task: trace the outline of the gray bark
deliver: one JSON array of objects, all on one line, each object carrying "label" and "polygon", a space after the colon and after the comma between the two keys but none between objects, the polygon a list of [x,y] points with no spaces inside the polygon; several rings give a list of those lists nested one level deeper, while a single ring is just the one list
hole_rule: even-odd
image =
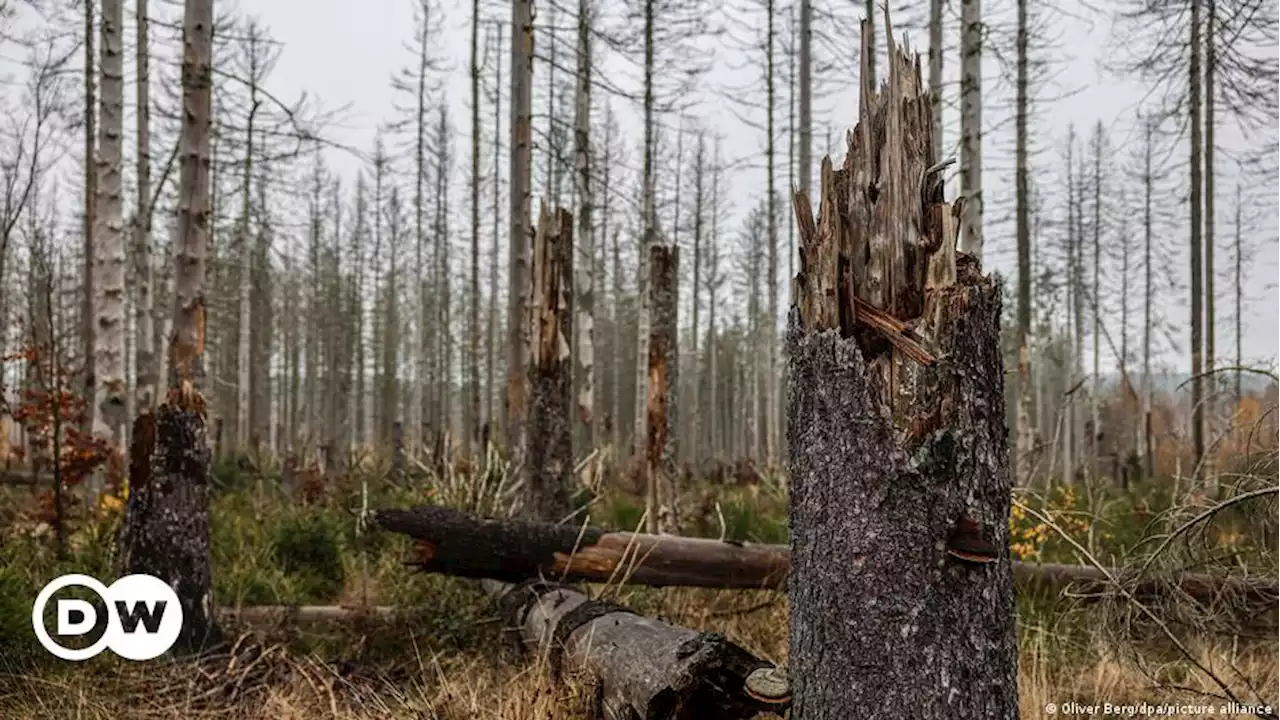
[{"label": "gray bark", "polygon": [[[802,258],[787,341],[791,375],[787,421],[791,468],[790,674],[794,691],[792,719],[846,718],[851,707],[873,708],[881,718],[1018,717],[1017,644],[1012,570],[1008,552],[1011,479],[1004,413],[1003,365],[999,347],[1000,292],[973,256],[953,256],[952,208],[938,197],[942,189],[924,173],[933,158],[931,116],[914,62],[895,48],[886,17],[889,64],[887,91],[881,95],[863,83],[861,117],[841,172],[824,163],[819,221],[815,224],[806,194],[796,194]],[[981,564],[959,560],[957,539],[968,518],[983,545]],[[864,187],[874,178],[878,199],[856,192],[846,204],[837,188]],[[904,333],[902,322],[911,322],[926,348]],[[930,186],[931,203],[921,208],[921,178]],[[864,68],[870,41],[864,24]]]},{"label": "gray bark", "polygon": [[511,133],[509,189],[511,234],[509,239],[508,310],[508,348],[506,426],[508,451],[518,456],[524,440],[524,427],[527,404],[526,368],[528,357],[525,299],[528,285],[527,272],[528,266],[527,251],[532,237],[530,216],[531,206],[530,170],[531,144],[531,89],[534,45],[532,0],[512,0],[511,104]]}]

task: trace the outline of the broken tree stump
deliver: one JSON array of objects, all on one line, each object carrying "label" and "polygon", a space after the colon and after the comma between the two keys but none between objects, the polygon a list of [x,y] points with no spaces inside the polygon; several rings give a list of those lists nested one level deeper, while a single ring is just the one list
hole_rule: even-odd
[{"label": "broken tree stump", "polygon": [[568,518],[572,511],[571,493],[573,467],[571,414],[573,389],[570,344],[572,335],[571,286],[573,238],[572,215],[564,209],[556,209],[553,217],[543,202],[533,244],[531,271],[531,294],[529,303],[531,358],[528,369],[529,403],[529,421],[524,462],[523,510],[527,516],[555,522]]},{"label": "broken tree stump", "polygon": [[[863,74],[859,123],[849,136],[844,168],[833,171],[829,157],[822,164],[818,223],[813,223],[807,196],[796,194],[800,257],[787,339],[790,376],[787,413],[791,490],[789,515],[793,564],[788,587],[791,617],[789,651],[795,720],[840,719],[863,714],[884,718],[1017,718],[1018,704],[1013,572],[1009,554],[1010,475],[1004,413],[1003,365],[999,349],[1000,289],[968,255],[949,256],[957,240],[944,218],[951,213],[935,177],[931,99],[920,83],[918,56],[895,46],[886,10],[887,80],[877,92]],[[862,22],[864,69],[873,53],[870,22]]]},{"label": "broken tree stump", "polygon": [[613,720],[746,720],[764,712],[782,714],[791,699],[784,673],[770,662],[757,658],[719,633],[695,631],[636,614],[622,605],[588,597],[578,589],[556,583],[534,580],[513,585],[486,581],[485,590],[497,597],[499,609],[520,646],[547,660],[554,680],[562,680],[566,666],[576,668],[595,682],[593,716]]},{"label": "broken tree stump", "polygon": [[206,434],[203,398],[186,381],[181,389],[170,390],[166,402],[153,411],[145,410],[134,421],[130,452],[129,491],[119,543],[123,574],[147,573],[165,581],[175,590],[182,608],[184,623],[176,644],[180,651],[199,652],[221,639],[212,614],[212,571],[210,523],[211,455]]},{"label": "broken tree stump", "polygon": [[647,439],[645,445],[646,503],[648,530],[664,534],[679,534],[679,520],[678,469],[676,463],[678,363],[678,247],[654,244],[649,247],[651,316],[649,338],[647,399]]}]

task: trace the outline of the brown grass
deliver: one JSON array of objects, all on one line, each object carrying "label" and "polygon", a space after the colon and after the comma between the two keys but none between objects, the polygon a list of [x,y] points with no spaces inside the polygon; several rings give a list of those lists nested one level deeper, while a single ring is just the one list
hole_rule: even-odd
[{"label": "brown grass", "polygon": [[[590,689],[582,682],[552,687],[543,662],[519,660],[501,647],[497,623],[483,622],[469,639],[475,647],[434,646],[431,639],[408,631],[415,621],[403,618],[380,627],[258,628],[244,639],[234,663],[226,654],[205,661],[132,664],[100,657],[83,665],[50,667],[44,671],[0,679],[0,718],[242,718],[249,720],[414,718],[425,720],[554,720],[586,717]],[[1221,705],[1224,701],[1211,697],[1215,685],[1182,662],[1135,652],[1122,653],[1101,638],[1080,647],[1040,629],[1022,629],[1020,685],[1024,718],[1052,717],[1044,709],[1049,702]],[[753,652],[780,663],[786,662],[787,624],[785,595],[769,591],[745,592],[688,589],[604,588],[600,590],[645,612],[698,629],[721,631]],[[1224,641],[1195,643],[1198,659],[1245,693],[1251,685],[1262,700],[1276,706],[1278,675],[1276,645],[1271,642],[1247,648]],[[398,664],[354,664],[347,659],[360,649],[388,639],[401,641]]]}]

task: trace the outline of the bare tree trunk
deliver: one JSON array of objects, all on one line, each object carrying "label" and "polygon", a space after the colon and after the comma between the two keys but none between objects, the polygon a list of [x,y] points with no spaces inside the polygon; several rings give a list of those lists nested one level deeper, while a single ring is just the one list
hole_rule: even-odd
[{"label": "bare tree trunk", "polygon": [[124,239],[122,189],[123,137],[123,54],[122,36],[123,14],[122,0],[103,0],[102,8],[100,57],[101,87],[97,166],[99,206],[94,218],[95,228],[94,282],[95,302],[94,360],[95,374],[93,413],[94,434],[111,442],[113,457],[121,457],[125,437],[127,380],[125,369],[125,279],[126,257]]},{"label": "bare tree trunk", "polygon": [[[806,195],[796,194],[802,258],[788,340],[792,379],[788,409],[791,476],[790,674],[794,690],[792,719],[846,718],[851,707],[876,707],[881,718],[1018,718],[1017,643],[1008,523],[1011,480],[1004,414],[1003,371],[999,343],[1000,291],[972,256],[952,256],[951,208],[943,201],[921,208],[920,180],[932,161],[929,107],[917,102],[921,86],[914,62],[894,47],[886,20],[890,67],[887,93],[877,94],[863,82],[860,126],[852,132],[844,170],[822,167],[822,196],[817,227]],[[837,187],[858,186],[874,158],[887,157],[877,202],[837,199]],[[863,272],[875,272],[876,256],[920,270],[894,275],[877,304]],[[902,321],[911,322],[931,346],[923,349],[901,333]],[[900,654],[904,641],[930,660],[923,665]],[[837,603],[852,614],[831,613]],[[833,569],[830,557],[847,560]]]},{"label": "bare tree trunk", "polygon": [[468,310],[468,349],[466,391],[463,408],[462,450],[464,455],[469,457],[472,453],[472,447],[479,439],[480,397],[480,379],[479,375],[480,349],[479,307],[480,301],[480,172],[481,154],[479,29],[481,20],[479,0],[472,0],[471,52],[471,93],[472,111],[471,134],[471,259]]},{"label": "bare tree trunk", "polygon": [[136,374],[135,403],[139,411],[149,411],[155,404],[157,383],[154,338],[154,296],[153,289],[154,271],[151,246],[152,206],[150,139],[149,52],[149,33],[148,0],[137,0],[135,13],[136,49],[135,55],[136,85],[136,205],[134,223],[135,274],[135,370]]},{"label": "bare tree trunk", "polygon": [[646,443],[646,468],[650,515],[655,518],[654,525],[659,533],[679,535],[680,528],[678,469],[677,464],[678,386],[678,246],[655,245],[650,247],[649,257],[651,277],[650,304],[653,311],[647,367],[649,384],[646,406],[648,435]]},{"label": "bare tree trunk", "polygon": [[711,210],[711,228],[707,279],[708,295],[707,363],[708,369],[707,375],[709,423],[708,432],[712,457],[718,459],[722,447],[718,390],[718,361],[717,314],[718,300],[717,291],[719,286],[718,263],[720,177],[722,170],[720,151],[720,141],[717,136],[715,147],[715,156],[712,171]]},{"label": "bare tree trunk", "polygon": [[1242,346],[1242,321],[1243,299],[1242,276],[1243,253],[1241,216],[1242,210],[1241,183],[1238,173],[1237,182],[1234,225],[1235,229],[1234,242],[1234,280],[1233,287],[1234,293],[1235,367],[1233,372],[1234,388],[1234,410],[1239,410],[1243,395],[1241,379],[1243,363]]},{"label": "bare tree trunk", "polygon": [[494,128],[492,180],[493,184],[492,211],[492,241],[490,253],[489,296],[486,345],[486,426],[490,429],[489,438],[497,430],[495,410],[496,397],[495,386],[495,369],[496,337],[498,318],[497,300],[499,292],[499,282],[498,263],[500,239],[500,197],[501,111],[502,77],[501,48],[503,37],[502,24],[494,24],[494,37],[496,77],[494,88]]},{"label": "bare tree trunk", "polygon": [[1029,208],[1030,198],[1027,140],[1027,128],[1029,109],[1027,59],[1028,36],[1027,0],[1017,0],[1017,67],[1015,120],[1016,126],[1016,220],[1017,282],[1018,402],[1016,416],[1015,470],[1017,483],[1021,486],[1029,486],[1031,480],[1033,435],[1030,419],[1030,367],[1029,338],[1031,331],[1031,279],[1032,275]]},{"label": "bare tree trunk", "polygon": [[706,203],[705,181],[706,161],[705,132],[699,130],[694,160],[694,203],[693,264],[691,294],[692,325],[690,335],[691,347],[689,368],[691,393],[686,454],[696,469],[701,458],[700,451],[701,444],[700,427],[702,415],[701,401],[702,395],[699,367],[700,296],[702,288],[702,249]]},{"label": "bare tree trunk", "polygon": [[1092,229],[1093,261],[1092,266],[1093,276],[1089,293],[1092,318],[1091,342],[1092,362],[1090,401],[1090,430],[1088,444],[1090,455],[1089,477],[1094,480],[1100,477],[1101,450],[1099,441],[1101,434],[1100,398],[1101,394],[1101,292],[1100,274],[1101,266],[1101,227],[1102,219],[1101,204],[1102,126],[1100,120],[1095,126],[1094,134],[1093,203],[1093,225]]},{"label": "bare tree trunk", "polygon": [[[84,81],[85,104],[84,127],[84,159],[83,282],[81,313],[81,361],[83,365],[83,397],[95,398],[97,390],[95,379],[95,298],[94,281],[96,272],[94,235],[97,223],[98,175],[96,164],[96,143],[94,29],[95,6],[93,0],[84,0]],[[93,412],[88,414],[88,427],[82,429],[92,431]]]},{"label": "bare tree trunk", "polygon": [[[1214,190],[1215,126],[1215,92],[1216,58],[1215,41],[1217,0],[1205,0],[1207,10],[1204,33],[1205,53],[1204,86],[1204,159],[1203,163],[1204,181],[1204,296],[1205,320],[1204,331],[1205,353],[1204,371],[1206,375],[1207,391],[1204,397],[1205,430],[1213,434],[1216,417],[1215,404],[1219,385],[1215,371],[1216,363],[1215,262],[1216,247],[1215,236],[1215,194]],[[1217,473],[1211,458],[1206,470],[1207,480],[1216,493]]]},{"label": "bare tree trunk", "polygon": [[943,0],[930,0],[929,37],[929,89],[932,114],[931,124],[933,132],[933,145],[935,152],[934,162],[940,162],[943,152],[943,120],[942,115],[944,42],[943,37]]},{"label": "bare tree trunk", "polygon": [[972,255],[981,263],[983,250],[982,222],[983,216],[982,168],[982,138],[981,51],[983,30],[980,0],[961,0],[962,43],[961,150],[961,192],[965,200],[960,242],[962,251]]},{"label": "bare tree trunk", "polygon": [[131,453],[130,490],[122,539],[123,566],[127,572],[156,575],[175,589],[183,610],[183,626],[178,646],[197,652],[219,636],[212,615],[209,493],[211,463],[204,420],[204,401],[195,387],[200,374],[205,334],[205,269],[209,227],[213,9],[211,0],[187,0],[184,17],[182,162],[179,201],[179,246],[176,252],[173,335],[168,349],[170,391],[155,415],[143,414],[135,424]]},{"label": "bare tree trunk", "polygon": [[593,226],[593,197],[591,184],[590,139],[592,63],[591,31],[592,8],[589,0],[578,0],[577,71],[575,98],[574,134],[579,205],[578,209],[577,256],[574,263],[580,269],[575,280],[576,319],[575,323],[579,389],[577,401],[579,422],[586,452],[596,445],[594,426],[595,403],[594,320],[595,314],[594,269],[595,246]]},{"label": "bare tree trunk", "polygon": [[511,161],[509,185],[511,234],[509,239],[508,372],[506,427],[508,450],[519,456],[524,440],[524,428],[527,404],[526,368],[528,357],[525,299],[528,283],[527,278],[528,248],[531,241],[530,215],[531,91],[533,55],[533,15],[532,0],[512,0],[511,104]]},{"label": "bare tree trunk", "polygon": [[800,0],[799,115],[799,156],[798,161],[800,170],[798,188],[806,192],[810,191],[810,181],[812,174],[812,43],[812,0]]},{"label": "bare tree trunk", "polygon": [[1192,406],[1191,431],[1195,464],[1199,464],[1205,454],[1203,392],[1203,362],[1204,340],[1203,336],[1204,302],[1202,257],[1203,217],[1202,193],[1203,187],[1202,161],[1203,143],[1202,138],[1200,44],[1201,23],[1200,16],[1201,0],[1190,0],[1189,78],[1188,83],[1190,126],[1190,253],[1190,325]]},{"label": "bare tree trunk", "polygon": [[1152,403],[1151,364],[1153,320],[1152,316],[1153,292],[1152,276],[1153,272],[1152,242],[1153,238],[1153,177],[1152,172],[1154,123],[1151,117],[1144,118],[1143,179],[1144,204],[1143,217],[1144,250],[1143,331],[1142,386],[1141,394],[1142,410],[1143,466],[1146,477],[1154,476],[1154,454],[1151,415]]},{"label": "bare tree trunk", "polygon": [[417,85],[414,111],[415,135],[414,158],[414,283],[416,303],[410,352],[413,359],[413,381],[408,400],[409,406],[406,418],[410,451],[421,452],[424,440],[423,434],[424,412],[430,373],[428,367],[429,359],[432,355],[431,338],[426,322],[430,305],[427,270],[424,264],[423,252],[426,241],[425,214],[427,171],[427,87],[428,49],[430,40],[429,3],[421,2],[421,24],[417,41],[418,61],[415,78]]},{"label": "bare tree trunk", "polygon": [[645,453],[646,429],[647,368],[650,314],[648,285],[649,281],[648,248],[657,241],[654,165],[655,144],[654,89],[654,64],[655,0],[644,0],[644,97],[643,101],[644,129],[642,192],[642,227],[637,262],[637,341],[633,452],[641,457]]},{"label": "bare tree trunk", "polygon": [[[766,231],[768,246],[766,253],[767,263],[766,291],[768,295],[763,341],[766,345],[765,412],[765,464],[772,471],[777,466],[778,418],[778,386],[779,382],[777,329],[778,317],[778,269],[777,194],[775,184],[775,125],[774,114],[776,101],[774,55],[774,0],[766,0],[767,23],[766,38],[766,102],[767,106],[766,173],[767,210]],[[869,74],[874,78],[874,64]]]},{"label": "bare tree trunk", "polygon": [[572,514],[573,457],[571,444],[572,374],[569,340],[572,336],[571,281],[573,266],[573,215],[562,209],[556,209],[554,220],[543,203],[533,248],[530,304],[531,364],[529,369],[530,409],[525,487],[528,516],[558,523]]},{"label": "bare tree trunk", "polygon": [[259,72],[258,39],[255,25],[249,27],[248,69],[249,99],[250,103],[245,132],[245,149],[242,164],[241,214],[238,230],[240,250],[238,303],[239,307],[237,348],[236,447],[243,449],[249,446],[250,422],[250,392],[252,379],[251,344],[253,269],[250,224],[252,215],[251,190],[253,173],[254,125],[260,102],[257,84]]}]

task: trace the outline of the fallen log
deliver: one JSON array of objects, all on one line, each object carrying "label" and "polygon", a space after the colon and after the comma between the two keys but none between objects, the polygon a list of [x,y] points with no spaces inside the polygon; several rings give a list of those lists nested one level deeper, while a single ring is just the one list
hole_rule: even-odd
[{"label": "fallen log", "polygon": [[568,665],[594,679],[593,716],[617,720],[733,720],[751,718],[763,712],[781,714],[789,704],[790,694],[785,670],[754,656],[719,633],[699,632],[636,614],[625,607],[607,601],[592,599],[573,587],[534,579],[516,584],[485,580],[485,590],[497,598],[499,609],[519,647],[547,660],[554,680],[561,680]]},{"label": "fallen log", "polygon": [[[412,564],[428,572],[512,582],[541,577],[564,582],[590,582],[731,589],[785,589],[790,563],[790,549],[784,545],[763,545],[687,537],[609,531],[596,527],[559,525],[534,521],[481,519],[459,510],[438,506],[423,506],[410,509],[386,509],[374,511],[374,522],[384,530],[410,536],[418,541]],[[1137,598],[1165,596],[1173,587],[1202,602],[1228,596],[1274,606],[1280,594],[1276,579],[1257,577],[1225,577],[1204,573],[1181,573],[1175,576],[1149,576],[1130,589]],[[1023,589],[1035,587],[1058,591],[1076,583],[1084,593],[1105,590],[1106,574],[1094,567],[1062,564],[1012,563],[1015,582]],[[1108,571],[1124,582],[1125,572],[1118,568]]]}]

